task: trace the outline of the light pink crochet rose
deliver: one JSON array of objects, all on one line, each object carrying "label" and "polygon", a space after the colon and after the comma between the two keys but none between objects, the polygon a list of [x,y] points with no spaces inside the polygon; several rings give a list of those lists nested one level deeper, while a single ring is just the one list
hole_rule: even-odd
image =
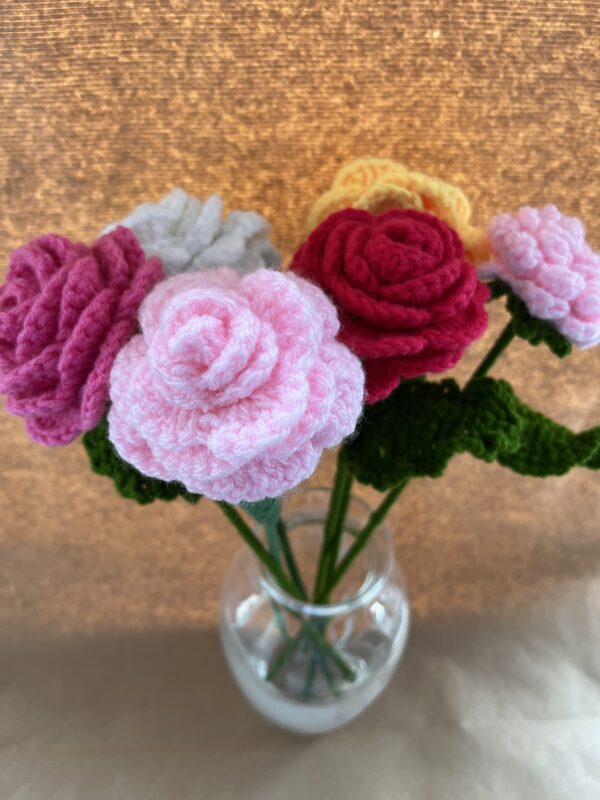
[{"label": "light pink crochet rose", "polygon": [[38,237],[12,254],[5,284],[0,289],[0,393],[7,394],[6,407],[9,412],[25,418],[27,430],[32,439],[46,445],[66,445],[83,432],[96,426],[104,413],[108,399],[108,376],[118,350],[136,331],[138,305],[156,282],[164,276],[159,259],[147,260],[133,234],[122,227],[100,238],[91,248],[51,233]]},{"label": "light pink crochet rose", "polygon": [[260,269],[243,277],[227,267],[200,272],[180,274],[160,283],[147,297],[140,311],[141,332],[120,351],[111,374],[111,409],[109,415],[109,435],[121,457],[149,476],[183,483],[189,491],[234,503],[279,496],[314,472],[324,447],[333,447],[353,431],[362,408],[364,377],[359,360],[335,339],[339,326],[335,309],[320,289],[292,274]]},{"label": "light pink crochet rose", "polygon": [[488,235],[493,255],[492,260],[480,268],[479,276],[484,279],[499,279],[507,284],[525,303],[532,316],[550,322],[575,345],[583,349],[600,343],[600,255],[594,253],[586,241],[583,223],[576,218],[565,216],[555,206],[549,205],[539,210],[528,207],[521,208],[516,214],[501,213],[490,221]]}]

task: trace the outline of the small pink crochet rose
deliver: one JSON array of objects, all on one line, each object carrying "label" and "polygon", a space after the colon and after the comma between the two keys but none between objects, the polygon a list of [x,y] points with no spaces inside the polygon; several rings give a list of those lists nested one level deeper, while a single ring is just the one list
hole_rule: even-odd
[{"label": "small pink crochet rose", "polygon": [[138,306],[154,284],[163,277],[162,265],[158,259],[147,260],[133,234],[123,227],[99,239],[92,247],[51,234],[38,237],[12,254],[5,284],[0,289],[0,392],[7,395],[6,407],[9,412],[24,417],[30,438],[45,445],[66,445],[83,432],[96,426],[104,413],[108,398],[108,376],[117,352],[136,331]]},{"label": "small pink crochet rose", "polygon": [[335,339],[339,326],[335,309],[320,289],[292,274],[260,269],[243,277],[226,267],[195,273],[183,273],[160,283],[145,300],[140,311],[142,334],[133,338],[118,355],[111,373],[111,407],[109,415],[109,436],[121,457],[149,476],[183,483],[189,491],[234,503],[279,496],[309,476],[317,466],[323,448],[335,446],[354,429],[362,407],[364,378],[359,359]]},{"label": "small pink crochet rose", "polygon": [[482,279],[498,279],[506,283],[525,303],[532,316],[550,322],[568,339],[579,348],[586,348],[600,343],[600,255],[594,253],[586,241],[583,223],[576,218],[565,216],[555,206],[549,205],[539,210],[528,207],[521,208],[516,214],[500,214],[491,220],[488,230],[489,240],[493,254],[491,261],[480,268],[479,274]]}]

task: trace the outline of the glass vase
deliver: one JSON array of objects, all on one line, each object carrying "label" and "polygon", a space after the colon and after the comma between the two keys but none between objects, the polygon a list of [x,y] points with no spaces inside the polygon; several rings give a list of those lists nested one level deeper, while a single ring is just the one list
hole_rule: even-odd
[{"label": "glass vase", "polygon": [[[235,557],[226,576],[221,599],[220,628],[222,643],[229,666],[241,690],[253,706],[269,720],[286,729],[302,734],[318,734],[337,728],[359,715],[379,696],[389,682],[405,648],[409,630],[409,604],[403,580],[395,561],[389,529],[384,524],[379,527],[332,593],[326,605],[319,605],[297,599],[283,591],[248,548],[241,549]],[[322,488],[293,492],[283,499],[282,515],[303,582],[309,592],[313,587],[331,492]],[[340,547],[341,557],[368,519],[371,510],[361,499],[351,497]]]}]

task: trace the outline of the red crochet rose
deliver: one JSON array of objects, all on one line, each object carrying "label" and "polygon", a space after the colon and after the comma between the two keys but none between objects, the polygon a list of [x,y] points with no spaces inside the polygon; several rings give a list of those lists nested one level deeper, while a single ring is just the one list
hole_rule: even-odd
[{"label": "red crochet rose", "polygon": [[38,237],[12,254],[5,284],[0,289],[0,392],[7,395],[6,407],[11,413],[24,417],[30,437],[45,445],[66,445],[82,432],[96,426],[103,415],[108,399],[108,377],[118,350],[136,333],[138,306],[156,282],[165,275],[158,258],[146,259],[134,235],[122,226],[101,238],[91,247],[51,234]]},{"label": "red crochet rose", "polygon": [[362,359],[367,378],[367,403],[374,403],[387,397],[403,378],[413,378],[429,372],[440,372],[455,366],[468,345],[484,332],[488,321],[484,305],[489,296],[489,289],[477,280],[474,267],[464,260],[462,244],[457,234],[441,219],[420,211],[396,209],[376,217],[365,210],[346,209],[331,215],[315,229],[295,254],[290,269],[320,285],[330,296],[338,308],[342,325],[340,339]]}]

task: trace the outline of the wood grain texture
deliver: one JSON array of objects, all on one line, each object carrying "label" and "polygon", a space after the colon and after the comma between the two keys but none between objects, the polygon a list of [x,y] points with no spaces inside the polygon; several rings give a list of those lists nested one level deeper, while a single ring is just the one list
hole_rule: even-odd
[{"label": "wood grain texture", "polygon": [[[124,0],[4,0],[0,13],[0,186],[0,249],[4,266],[9,251],[26,239],[50,229],[85,241],[144,199],[157,198],[177,184],[201,196],[219,190],[229,207],[258,208],[273,222],[275,242],[288,256],[302,237],[307,210],[343,162],[358,155],[392,156],[417,169],[458,182],[474,200],[476,221],[484,222],[494,211],[550,201],[587,220],[590,241],[600,248],[600,136],[600,5],[594,0],[490,0],[392,3],[355,0],[300,2],[205,0]],[[141,509],[116,497],[107,481],[89,473],[81,447],[46,450],[27,441],[20,420],[0,416],[2,475],[0,490],[0,626],[7,636],[36,632],[214,625],[219,582],[237,541],[209,502],[194,510],[182,503]],[[442,617],[466,610],[482,613],[528,603],[600,565],[597,478],[583,470],[563,479],[521,479],[498,467],[481,465],[465,456],[455,460],[443,481],[413,484],[393,514],[399,550],[419,617]],[[578,429],[599,422],[598,351],[578,352],[564,365],[545,352],[518,342],[497,368],[527,400]],[[491,333],[468,354],[459,375],[472,368],[502,322],[497,312]],[[330,457],[314,481],[331,480]]]}]

